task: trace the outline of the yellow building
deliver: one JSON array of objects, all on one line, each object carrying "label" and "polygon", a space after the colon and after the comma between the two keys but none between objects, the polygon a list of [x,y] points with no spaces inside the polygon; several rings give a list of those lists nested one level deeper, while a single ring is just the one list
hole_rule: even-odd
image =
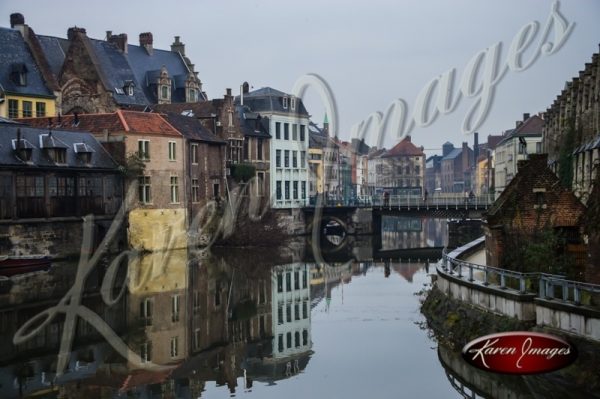
[{"label": "yellow building", "polygon": [[35,35],[24,22],[22,15],[14,13],[11,17],[11,28],[0,28],[0,116],[5,118],[38,117],[54,116],[57,112],[57,102],[60,96],[60,90],[55,78],[50,69],[43,53],[32,41],[37,40]]}]

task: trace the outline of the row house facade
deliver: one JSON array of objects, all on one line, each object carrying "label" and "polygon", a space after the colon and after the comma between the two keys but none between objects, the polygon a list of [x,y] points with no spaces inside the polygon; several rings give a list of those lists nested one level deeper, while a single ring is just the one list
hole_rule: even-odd
[{"label": "row house facade", "polygon": [[586,203],[593,188],[593,182],[597,174],[597,165],[600,159],[600,53],[594,53],[591,59],[579,73],[576,77],[566,83],[564,88],[544,113],[543,148],[549,157],[549,161],[554,171],[558,173],[561,151],[569,151],[572,159],[572,190]]},{"label": "row house facade", "polygon": [[383,194],[384,188],[383,190],[384,183],[383,179],[384,161],[381,157],[386,151],[386,148],[379,149],[375,148],[371,148],[367,157],[367,173],[368,195],[379,195]]},{"label": "row house facade", "polygon": [[26,125],[5,120],[0,120],[0,221],[8,221],[15,224],[26,219],[79,218],[91,213],[100,216],[114,216],[121,205],[123,195],[122,190],[122,177],[117,164],[109,154],[90,133],[78,131],[56,131],[52,129],[34,128]]},{"label": "row house facade", "polygon": [[544,123],[543,119],[536,115],[531,116],[527,113],[523,115],[523,121],[516,121],[516,128],[507,132],[494,150],[495,194],[497,198],[518,172],[518,161],[527,159],[530,154],[538,154],[542,152],[542,131]]},{"label": "row house facade", "polygon": [[[27,85],[17,82],[23,94],[28,94],[27,87],[46,87],[46,92],[40,93],[58,103],[45,102],[45,111],[42,105],[36,105],[35,113],[26,108],[22,108],[18,117],[52,116],[56,113],[108,113],[120,108],[140,110],[157,103],[197,102],[206,100],[198,74],[185,54],[185,46],[177,35],[169,51],[153,48],[153,36],[150,31],[139,34],[139,44],[130,44],[126,33],[117,34],[107,31],[105,41],[88,37],[85,28],[73,27],[68,29],[66,38],[35,34],[25,23],[23,15],[14,13],[11,17],[11,30],[3,28],[1,34],[14,36],[9,49],[13,56],[20,56],[21,60],[8,65],[17,77],[26,75]],[[23,47],[20,42],[25,42],[29,51],[29,59],[17,47]],[[21,38],[14,35],[20,33]]]},{"label": "row house facade", "polygon": [[15,13],[10,16],[10,28],[0,27],[0,117],[12,118],[39,116],[39,117],[54,116],[60,109],[61,91],[57,80],[50,68],[42,50],[39,42],[33,30],[26,25],[22,14]]},{"label": "row house facade", "polygon": [[392,148],[381,155],[382,165],[381,171],[378,175],[381,188],[395,195],[422,195],[424,191],[425,177],[425,169],[426,161],[423,147],[417,147],[411,141],[411,136],[407,136]]},{"label": "row house facade", "polygon": [[272,207],[277,208],[298,208],[306,205],[308,200],[309,172],[308,165],[309,133],[309,115],[301,99],[283,92],[268,87],[250,91],[248,84],[244,83],[241,94],[236,100],[239,105],[246,106],[251,110],[269,119],[270,144],[269,152],[271,156],[270,169],[270,195]]},{"label": "row house facade", "polygon": [[461,148],[454,148],[453,144],[448,142],[443,145],[443,157],[441,161],[441,191],[447,193],[461,193],[471,189],[470,184],[471,181],[470,174],[473,164],[473,150],[469,147],[467,142],[463,142]]},{"label": "row house facade", "polygon": [[125,190],[133,185],[137,186],[136,200],[129,214],[129,243],[133,248],[148,250],[183,248],[187,245],[186,235],[188,220],[185,203],[187,199],[184,195],[186,191],[184,138],[182,134],[163,118],[160,114],[132,111],[119,110],[106,114],[79,114],[52,118],[40,118],[22,119],[27,123],[41,127],[50,125],[53,130],[63,129],[89,131],[111,152],[118,163],[126,167],[133,155],[145,166],[128,179]]},{"label": "row house facade", "polygon": [[247,107],[238,105],[236,108],[237,112],[237,118],[239,122],[241,130],[244,136],[243,153],[243,163],[252,166],[255,171],[255,183],[253,187],[254,195],[261,197],[270,195],[270,164],[271,160],[270,145],[271,136],[269,130],[270,123],[269,118],[261,116],[259,113],[254,112]]}]

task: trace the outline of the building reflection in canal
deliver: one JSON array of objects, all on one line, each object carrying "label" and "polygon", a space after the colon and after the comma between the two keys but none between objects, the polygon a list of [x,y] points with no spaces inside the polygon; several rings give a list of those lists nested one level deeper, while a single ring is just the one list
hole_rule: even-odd
[{"label": "building reflection in canal", "polygon": [[448,233],[447,220],[440,218],[421,218],[398,216],[391,216],[387,215],[382,217],[382,250],[399,249],[411,249],[431,247],[442,247],[447,245],[448,239]]}]

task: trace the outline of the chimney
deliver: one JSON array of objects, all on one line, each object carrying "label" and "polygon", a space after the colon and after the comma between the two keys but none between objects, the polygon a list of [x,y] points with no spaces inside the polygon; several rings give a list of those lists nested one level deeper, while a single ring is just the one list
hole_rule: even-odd
[{"label": "chimney", "polygon": [[410,135],[406,135],[404,140],[409,141],[407,142],[411,142],[411,137]]},{"label": "chimney", "polygon": [[474,135],[474,141],[473,154],[474,162],[476,163],[478,159],[479,155],[479,147],[478,136],[478,132],[475,132]]},{"label": "chimney", "polygon": [[25,20],[23,14],[19,13],[14,13],[10,15],[10,25],[13,30],[16,26],[25,24]]},{"label": "chimney", "polygon": [[139,37],[139,41],[140,47],[144,47],[149,55],[152,55],[153,51],[153,36],[151,32],[143,32],[145,33],[140,33]]},{"label": "chimney", "polygon": [[185,46],[180,40],[180,36],[175,36],[175,40],[172,44],[171,47],[171,51],[173,52],[177,52],[181,54],[181,56],[185,56]]},{"label": "chimney", "polygon": [[106,40],[108,41],[112,36],[112,32],[111,30],[107,30],[106,33]]},{"label": "chimney", "polygon": [[245,95],[246,94],[249,92],[249,84],[248,82],[244,82],[242,86],[242,91]]},{"label": "chimney", "polygon": [[530,117],[530,113],[524,113],[523,116],[523,121],[525,121],[529,119]]},{"label": "chimney", "polygon": [[107,41],[117,46],[123,53],[127,54],[127,40],[128,42],[127,34],[123,33],[117,35],[113,35],[111,34],[109,38],[108,35],[108,31],[107,34]]},{"label": "chimney", "polygon": [[231,97],[232,93],[232,89],[231,88],[227,88],[226,91],[226,97]]},{"label": "chimney", "polygon": [[77,34],[81,34],[86,35],[86,28],[72,27],[68,29],[67,36],[68,40],[71,41],[75,38]]}]

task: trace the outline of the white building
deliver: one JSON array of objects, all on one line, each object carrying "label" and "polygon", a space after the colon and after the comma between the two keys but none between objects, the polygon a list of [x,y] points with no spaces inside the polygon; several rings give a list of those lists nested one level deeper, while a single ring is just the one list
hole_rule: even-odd
[{"label": "white building", "polygon": [[272,287],[273,359],[280,359],[297,356],[310,351],[312,346],[310,329],[311,325],[310,281],[309,266],[304,263],[294,263],[274,267],[272,273]]},{"label": "white building", "polygon": [[295,208],[307,205],[309,183],[308,157],[309,137],[309,115],[300,98],[282,92],[268,87],[248,92],[248,85],[244,84],[243,92],[235,101],[249,107],[254,111],[270,119],[270,179],[270,192],[272,207],[277,208]]},{"label": "white building", "polygon": [[542,131],[544,122],[539,116],[535,115],[530,117],[529,114],[524,114],[523,121],[517,122],[517,127],[513,130],[507,132],[505,136],[498,144],[494,151],[495,189],[495,197],[497,198],[518,172],[518,161],[527,159],[528,154],[536,153],[541,153]]}]

